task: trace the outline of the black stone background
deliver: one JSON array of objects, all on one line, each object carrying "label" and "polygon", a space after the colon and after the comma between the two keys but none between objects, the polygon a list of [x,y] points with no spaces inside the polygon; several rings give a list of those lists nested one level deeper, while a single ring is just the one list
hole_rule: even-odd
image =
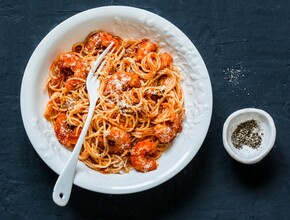
[{"label": "black stone background", "polygon": [[[289,1],[253,0],[249,1],[227,0],[178,0],[143,1],[139,0],[113,1],[103,0],[76,1],[62,0],[40,1],[0,0],[0,128],[0,219],[141,219],[290,219],[290,134],[289,130],[290,116],[290,10]],[[63,208],[56,206],[52,200],[51,195],[57,176],[38,156],[28,139],[23,126],[20,111],[20,86],[25,67],[33,51],[45,35],[60,22],[77,13],[88,9],[107,5],[125,5],[138,7],[153,12],[167,19],[177,26],[191,39],[200,52],[206,64],[211,78],[214,97],[213,115],[208,134],[199,152],[189,165],[173,178],[159,186],[144,192],[126,195],[110,195],[91,192],[75,186],[69,204]],[[243,165],[233,160],[222,147],[222,126],[229,114],[238,109],[246,107],[254,107],[263,109],[270,113],[276,123],[277,135],[275,146],[267,157],[256,165]],[[231,80],[230,76],[238,77]]]}]

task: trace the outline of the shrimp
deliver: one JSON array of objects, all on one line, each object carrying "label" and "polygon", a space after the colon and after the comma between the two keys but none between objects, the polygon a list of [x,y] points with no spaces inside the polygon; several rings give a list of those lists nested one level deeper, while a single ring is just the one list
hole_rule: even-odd
[{"label": "shrimp", "polygon": [[141,172],[148,172],[157,169],[158,164],[157,163],[155,159],[151,159],[148,155],[152,154],[155,152],[157,144],[149,139],[147,139],[137,143],[132,149],[130,158],[131,162],[135,169]]},{"label": "shrimp", "polygon": [[113,127],[105,133],[105,135],[108,141],[109,147],[109,153],[117,154],[121,154],[125,151],[129,149],[131,142],[131,138],[130,134],[115,127]]},{"label": "shrimp", "polygon": [[133,88],[137,88],[141,86],[141,83],[138,74],[131,72],[117,72],[107,78],[107,82],[105,86],[104,93],[106,95],[117,92],[118,93],[119,93],[128,89]]},{"label": "shrimp", "polygon": [[155,135],[161,143],[168,143],[175,138],[177,134],[181,132],[182,128],[181,123],[181,119],[180,119],[177,117],[176,117],[173,122],[168,122],[164,124],[157,124],[154,128]]},{"label": "shrimp", "polygon": [[173,63],[173,59],[171,55],[165,52],[165,53],[160,54],[161,60],[161,65],[160,69],[163,69],[167,67],[171,67],[169,66]]},{"label": "shrimp", "polygon": [[77,127],[70,126],[67,122],[67,119],[66,114],[62,113],[60,113],[57,117],[54,127],[55,132],[56,136],[60,142],[61,143],[68,147],[72,147],[76,144],[81,132],[81,129],[77,129]]},{"label": "shrimp", "polygon": [[[88,72],[87,68],[88,64],[87,63],[83,61],[83,59],[72,52],[67,52],[69,53],[63,53],[59,56],[57,60],[56,65],[60,70],[70,70],[73,72],[73,76],[68,76],[71,77],[72,77],[84,79],[86,78]],[[81,80],[73,79],[69,79],[71,80],[67,80],[65,86],[69,91],[75,88],[76,88],[80,81]]]},{"label": "shrimp", "polygon": [[155,52],[157,50],[157,46],[156,44],[152,42],[147,39],[143,39],[138,45],[137,54],[137,59],[140,63],[144,57],[151,52]]},{"label": "shrimp", "polygon": [[121,43],[121,39],[108,33],[101,31],[91,35],[87,40],[84,46],[85,50],[91,53],[92,52],[97,48],[105,47],[105,48],[109,46],[112,42],[114,42],[114,46],[117,50],[119,48]]}]

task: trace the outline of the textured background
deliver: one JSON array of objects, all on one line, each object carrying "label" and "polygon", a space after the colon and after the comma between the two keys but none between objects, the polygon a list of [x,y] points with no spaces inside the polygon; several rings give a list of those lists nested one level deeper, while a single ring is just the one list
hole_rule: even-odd
[{"label": "textured background", "polygon": [[[53,0],[49,1],[16,1],[1,0],[0,5],[0,138],[0,219],[68,219],[111,219],[116,218],[141,219],[290,219],[290,135],[289,131],[290,113],[290,6],[288,1],[259,1],[201,0],[119,1],[96,0],[86,1]],[[24,69],[33,51],[45,35],[58,24],[67,18],[83,10],[106,5],[125,5],[143,8],[166,18],[182,30],[192,41],[201,53],[207,66],[212,82],[214,101],[212,121],[208,134],[201,149],[189,165],[176,176],[164,184],[144,192],[127,195],[110,195],[94,193],[74,186],[70,203],[64,208],[57,207],[50,198],[57,175],[45,165],[36,153],[26,135],[22,122],[20,111],[20,88]],[[230,158],[223,147],[221,135],[224,121],[233,111],[245,107],[262,108],[271,114],[276,124],[277,132],[275,147],[265,159],[256,165],[242,165]]]}]

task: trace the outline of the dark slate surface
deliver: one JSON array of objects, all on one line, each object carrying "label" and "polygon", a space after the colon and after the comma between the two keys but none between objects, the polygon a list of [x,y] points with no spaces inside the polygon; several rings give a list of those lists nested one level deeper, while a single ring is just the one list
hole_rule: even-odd
[{"label": "dark slate surface", "polygon": [[[1,0],[0,5],[0,114],[0,147],[0,219],[95,219],[110,219],[117,218],[142,219],[290,219],[290,134],[289,130],[290,116],[290,8],[288,1],[217,1],[208,0],[152,1],[109,1],[105,0],[77,1],[62,0],[40,1],[16,1]],[[34,49],[44,36],[61,21],[81,11],[95,7],[120,4],[138,7],[151,11],[169,20],[181,29],[194,43],[203,57],[211,77],[214,96],[214,105],[212,121],[208,134],[201,149],[189,165],[176,176],[160,186],[144,192],[127,195],[110,195],[94,193],[74,186],[70,203],[64,208],[57,207],[50,198],[57,175],[45,165],[33,148],[27,137],[22,123],[20,111],[20,86],[25,67]],[[242,165],[230,158],[223,147],[221,135],[223,123],[229,114],[236,110],[245,107],[262,108],[271,114],[275,121],[277,129],[277,136],[275,147],[265,159],[256,165]]]}]

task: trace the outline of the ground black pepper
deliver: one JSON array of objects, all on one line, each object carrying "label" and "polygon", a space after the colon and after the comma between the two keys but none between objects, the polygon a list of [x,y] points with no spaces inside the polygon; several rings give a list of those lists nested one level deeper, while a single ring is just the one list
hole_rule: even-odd
[{"label": "ground black pepper", "polygon": [[262,139],[262,132],[260,135],[260,127],[257,122],[256,120],[252,119],[253,120],[248,120],[244,122],[240,123],[234,131],[231,137],[231,140],[235,148],[240,149],[245,145],[254,149],[256,149],[261,145]]}]

